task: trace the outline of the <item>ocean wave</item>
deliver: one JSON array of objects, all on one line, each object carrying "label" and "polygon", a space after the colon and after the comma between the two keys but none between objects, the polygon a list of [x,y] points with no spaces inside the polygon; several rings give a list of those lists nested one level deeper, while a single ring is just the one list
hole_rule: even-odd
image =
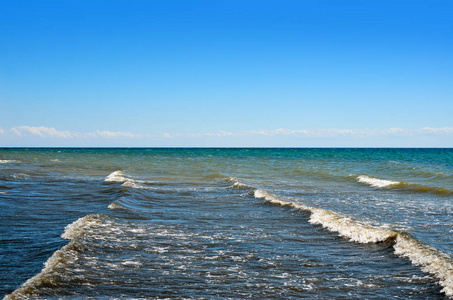
[{"label": "ocean wave", "polygon": [[357,181],[363,183],[367,184],[371,186],[381,188],[390,186],[400,184],[400,182],[387,180],[377,178],[369,177],[364,175],[361,175],[357,176]]},{"label": "ocean wave", "polygon": [[224,175],[219,173],[213,173],[206,176],[209,178],[211,178],[216,179],[218,178],[223,179],[228,177]]},{"label": "ocean wave", "polygon": [[77,251],[72,242],[58,250],[46,261],[43,268],[40,273],[27,280],[24,284],[10,294],[5,296],[4,299],[12,300],[17,299],[28,299],[42,295],[41,287],[46,286],[51,286],[55,277],[61,276],[63,270],[65,270],[67,266],[77,260]]},{"label": "ocean wave", "polygon": [[134,198],[126,197],[121,197],[111,203],[108,207],[108,209],[117,210],[127,210],[129,211],[138,210],[142,209],[139,202],[135,201]]},{"label": "ocean wave", "polygon": [[11,163],[16,163],[20,161],[12,160],[0,160],[0,164]]},{"label": "ocean wave", "polygon": [[428,186],[417,184],[412,184],[404,182],[394,181],[382,179],[371,177],[365,175],[361,175],[357,176],[351,175],[351,176],[355,177],[358,182],[362,183],[378,188],[389,188],[402,190],[410,192],[419,193],[429,193],[448,196],[453,195],[453,191],[448,189],[437,187]]},{"label": "ocean wave", "polygon": [[395,253],[400,256],[408,258],[415,266],[420,266],[422,271],[436,276],[439,280],[439,284],[443,287],[442,292],[446,294],[449,297],[453,297],[453,261],[452,257],[434,248],[422,243],[407,233],[399,233],[394,245]]},{"label": "ocean wave", "polygon": [[381,228],[376,228],[361,222],[355,220],[350,217],[333,211],[311,207],[296,203],[279,199],[278,196],[263,190],[256,190],[254,196],[258,199],[262,199],[269,203],[281,206],[286,206],[305,211],[311,214],[310,217],[309,222],[313,224],[319,224],[330,231],[337,232],[343,237],[347,238],[352,241],[360,243],[375,243],[388,241],[396,238],[397,231]]},{"label": "ocean wave", "polygon": [[66,226],[65,230],[61,237],[70,241],[69,243],[53,253],[53,254],[45,263],[41,272],[29,279],[20,287],[4,298],[9,300],[18,299],[27,299],[41,296],[46,293],[45,289],[54,287],[56,281],[64,281],[68,273],[67,268],[77,263],[79,259],[80,253],[84,248],[82,240],[87,236],[96,240],[101,240],[110,235],[117,233],[120,229],[113,225],[113,220],[106,215],[95,214],[83,217]]},{"label": "ocean wave", "polygon": [[144,189],[153,189],[150,187],[146,187],[139,183],[143,183],[149,185],[155,184],[152,182],[146,182],[132,179],[128,177],[121,171],[114,171],[106,177],[104,181],[107,182],[113,182],[122,183],[122,186],[127,188]]},{"label": "ocean wave", "polygon": [[341,236],[347,238],[351,241],[359,243],[370,243],[391,242],[397,255],[408,258],[412,264],[421,267],[422,271],[436,276],[439,280],[439,284],[443,287],[442,291],[449,297],[453,297],[453,261],[452,257],[436,249],[424,244],[407,232],[372,226],[368,224],[355,220],[349,216],[344,215],[333,211],[310,207],[281,199],[277,196],[264,190],[255,190],[254,194],[255,198],[264,200],[269,203],[276,205],[288,207],[305,211],[311,214],[309,222],[313,224],[317,224],[332,232],[336,232]]},{"label": "ocean wave", "polygon": [[112,202],[108,207],[108,209],[117,210],[125,210],[126,208],[120,204],[119,204],[116,202]]},{"label": "ocean wave", "polygon": [[[336,232],[341,236],[357,243],[388,243],[393,246],[396,254],[410,260],[412,264],[420,267],[422,271],[432,274],[438,279],[444,293],[449,297],[453,297],[453,261],[450,256],[436,249],[424,244],[407,232],[374,226],[351,217],[334,211],[312,207],[289,201],[265,190],[246,186],[254,189],[253,194],[256,199],[263,200],[267,203],[304,211],[310,215],[308,221],[312,224],[320,225],[328,231]],[[66,226],[62,238],[69,240],[69,244],[56,251],[45,264],[41,272],[28,280],[18,289],[4,299],[19,299],[42,295],[41,287],[50,286],[57,276],[64,276],[65,270],[79,259],[81,249],[84,249],[84,239],[88,238],[94,241],[100,241],[125,232],[131,228],[121,227],[117,220],[106,215],[88,215]],[[123,265],[136,265],[134,261],[125,261]],[[111,209],[119,209],[114,206],[120,201],[111,203]],[[229,178],[234,183],[241,182],[234,178]],[[142,232],[142,228],[134,229]],[[127,178],[121,173],[122,178]]]},{"label": "ocean wave", "polygon": [[448,189],[436,187],[427,186],[415,184],[406,184],[404,183],[400,185],[402,189],[407,190],[412,192],[423,193],[429,193],[446,196],[450,196],[453,195],[453,191]]},{"label": "ocean wave", "polygon": [[11,175],[10,176],[10,177],[18,180],[25,180],[29,178],[30,176],[30,175],[22,173],[16,173]]},{"label": "ocean wave", "polygon": [[95,214],[94,215],[90,215],[80,218],[74,222],[66,226],[64,233],[61,236],[63,239],[72,240],[84,235],[88,233],[94,227],[111,227],[110,221],[108,223],[109,217],[105,215]]},{"label": "ocean wave", "polygon": [[127,181],[127,179],[123,173],[122,171],[114,171],[107,176],[104,181],[107,182],[123,182]]},{"label": "ocean wave", "polygon": [[236,178],[234,177],[230,177],[228,180],[233,183],[233,188],[244,189],[248,189],[248,190],[252,189],[256,189],[255,188],[245,184],[241,182]]}]

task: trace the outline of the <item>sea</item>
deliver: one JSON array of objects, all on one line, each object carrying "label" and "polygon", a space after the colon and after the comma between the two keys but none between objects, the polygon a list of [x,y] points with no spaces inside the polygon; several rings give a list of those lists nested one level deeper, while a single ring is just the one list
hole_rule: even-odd
[{"label": "sea", "polygon": [[0,148],[0,295],[6,299],[345,299],[453,299],[453,149],[280,148]]}]

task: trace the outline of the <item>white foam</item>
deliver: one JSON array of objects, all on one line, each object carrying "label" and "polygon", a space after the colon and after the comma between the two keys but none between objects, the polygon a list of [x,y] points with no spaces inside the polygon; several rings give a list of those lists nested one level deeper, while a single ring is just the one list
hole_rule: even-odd
[{"label": "white foam", "polygon": [[7,163],[17,162],[19,161],[13,160],[0,160],[0,164]]},{"label": "white foam", "polygon": [[65,231],[62,235],[62,238],[71,240],[68,244],[64,246],[59,250],[55,251],[51,257],[44,263],[44,267],[40,273],[27,280],[22,286],[9,295],[5,296],[5,299],[27,299],[36,292],[36,288],[48,285],[54,275],[58,275],[60,270],[66,269],[68,265],[75,263],[78,259],[77,247],[73,247],[78,237],[82,237],[90,232],[90,228],[94,226],[102,226],[102,215],[89,215],[75,221],[67,226],[66,226]]},{"label": "white foam", "polygon": [[348,238],[352,241],[360,243],[376,243],[396,238],[397,232],[392,230],[381,228],[377,228],[355,220],[350,217],[331,211],[322,209],[312,208],[312,214],[309,220],[310,223],[322,225],[322,226],[330,231],[338,232],[340,236]]},{"label": "white foam", "polygon": [[342,236],[348,238],[352,241],[360,243],[375,243],[385,241],[391,238],[395,238],[397,233],[396,231],[382,228],[376,228],[355,220],[347,216],[328,210],[310,207],[300,204],[279,199],[277,196],[266,191],[262,190],[255,190],[255,197],[259,199],[263,199],[270,203],[282,206],[287,206],[310,212],[311,214],[309,222],[313,224],[319,224],[330,231],[337,232]]},{"label": "white foam", "polygon": [[138,184],[133,180],[129,179],[127,179],[122,185],[123,187],[127,187],[139,189],[151,189],[146,187],[145,187]]},{"label": "white foam", "polygon": [[108,206],[108,208],[113,210],[118,209],[126,209],[125,207],[117,203],[113,202]]},{"label": "white foam", "polygon": [[54,252],[52,256],[44,263],[44,267],[40,273],[27,280],[22,286],[14,291],[10,294],[5,296],[4,299],[28,299],[35,291],[37,287],[48,284],[52,273],[55,273],[56,269],[60,268],[64,269],[68,264],[74,263],[77,259],[77,253],[72,249],[73,247],[72,243],[69,244]]},{"label": "white foam", "polygon": [[127,181],[127,179],[124,175],[122,171],[114,171],[106,177],[104,181],[109,182],[123,182]]},{"label": "white foam", "polygon": [[357,181],[363,183],[367,184],[371,186],[381,188],[393,185],[400,184],[400,182],[387,180],[370,177],[363,175],[361,175],[357,177]]},{"label": "white foam", "polygon": [[266,202],[282,206],[291,206],[295,208],[301,208],[305,210],[309,210],[309,208],[304,206],[300,207],[298,206],[301,206],[297,204],[292,202],[286,201],[280,199],[275,195],[264,190],[255,190],[254,194],[255,198],[260,199],[266,200]]},{"label": "white foam", "polygon": [[65,227],[65,232],[60,236],[65,239],[72,240],[78,237],[84,236],[84,235],[89,233],[95,227],[111,227],[111,224],[102,219],[102,215],[88,215],[77,220],[70,224]]},{"label": "white foam", "polygon": [[407,258],[415,265],[421,267],[422,271],[429,273],[435,276],[439,279],[439,284],[443,287],[442,291],[449,297],[453,297],[453,259],[448,255],[420,242],[408,234],[400,233],[397,238],[394,246],[396,254]]},{"label": "white foam", "polygon": [[137,267],[142,265],[143,264],[137,261],[125,260],[127,261],[122,262],[121,265],[126,266],[133,266]]},{"label": "white foam", "polygon": [[109,182],[115,182],[122,183],[122,187],[127,187],[139,189],[150,189],[150,188],[140,185],[136,182],[142,182],[140,181],[135,181],[132,179],[126,177],[122,171],[115,171],[110,174],[106,177],[104,181]]},{"label": "white foam", "polygon": [[313,224],[318,224],[330,231],[334,232],[338,232],[340,236],[345,237],[355,242],[362,243],[375,243],[389,241],[394,241],[395,254],[409,259],[413,265],[420,266],[422,271],[436,276],[439,280],[439,284],[443,287],[442,292],[449,297],[453,297],[453,261],[452,257],[436,249],[422,243],[407,233],[381,227],[375,227],[356,220],[348,216],[344,215],[328,210],[310,207],[280,199],[275,195],[263,190],[255,190],[255,197],[259,199],[263,199],[270,203],[283,206],[287,206],[307,211],[311,213],[309,222]]},{"label": "white foam", "polygon": [[245,184],[241,182],[236,178],[235,177],[231,177],[230,176],[229,181],[233,182],[233,186],[234,188],[247,189],[254,189],[254,188]]}]

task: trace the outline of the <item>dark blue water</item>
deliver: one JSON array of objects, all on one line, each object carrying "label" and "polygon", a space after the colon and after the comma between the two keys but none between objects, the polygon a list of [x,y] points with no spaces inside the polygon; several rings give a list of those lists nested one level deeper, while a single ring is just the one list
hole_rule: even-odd
[{"label": "dark blue water", "polygon": [[436,299],[453,295],[453,270],[451,256],[453,252],[453,149],[1,149],[0,154],[0,242],[2,246],[0,254],[1,293],[12,298],[228,298],[312,298],[385,299],[389,298]]}]

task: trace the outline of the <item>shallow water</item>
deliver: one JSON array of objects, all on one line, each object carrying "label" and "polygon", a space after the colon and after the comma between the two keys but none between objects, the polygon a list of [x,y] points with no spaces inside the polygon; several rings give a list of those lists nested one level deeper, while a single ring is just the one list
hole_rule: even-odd
[{"label": "shallow water", "polygon": [[1,293],[9,298],[74,298],[78,297],[137,298],[311,298],[385,299],[441,299],[453,295],[453,217],[453,149],[1,149],[0,154],[0,206],[1,210],[0,241],[2,248],[0,257]]}]

